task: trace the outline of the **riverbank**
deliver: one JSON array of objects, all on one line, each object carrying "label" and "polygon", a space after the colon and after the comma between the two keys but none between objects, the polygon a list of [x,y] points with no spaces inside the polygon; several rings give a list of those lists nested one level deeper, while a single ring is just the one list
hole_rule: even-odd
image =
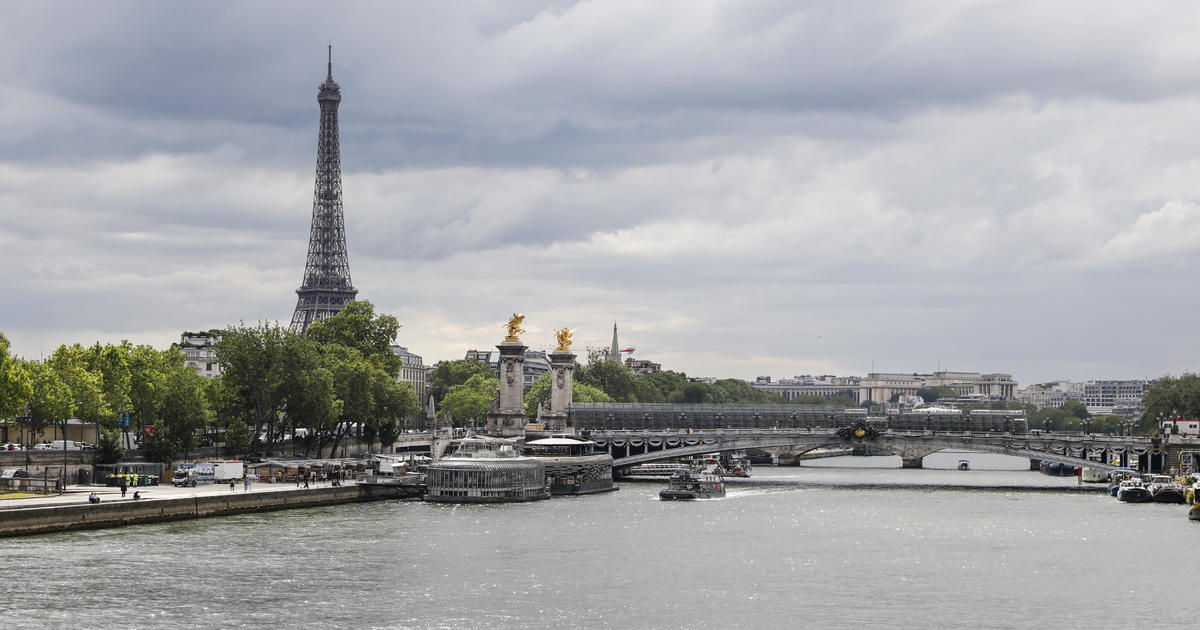
[{"label": "riverbank", "polygon": [[[65,494],[46,497],[12,499],[0,501],[0,537],[23,536],[84,529],[94,529],[155,522],[194,519],[243,513],[260,512],[399,498],[399,492],[393,488],[352,484],[344,486],[298,488],[285,484],[260,485],[249,492],[239,483],[232,492],[228,486],[213,485],[196,488],[175,488],[168,486],[153,486],[136,488],[143,498],[133,500],[134,488],[129,489],[125,498],[121,498],[119,489],[94,486],[70,486]],[[89,503],[88,498],[93,491],[100,497],[100,503]]]}]

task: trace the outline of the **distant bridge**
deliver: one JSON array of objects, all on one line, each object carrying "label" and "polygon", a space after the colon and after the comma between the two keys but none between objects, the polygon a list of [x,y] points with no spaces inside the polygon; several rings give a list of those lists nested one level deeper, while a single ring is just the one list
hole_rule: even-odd
[{"label": "distant bridge", "polygon": [[784,447],[800,453],[820,448],[862,445],[901,456],[904,467],[920,467],[923,456],[946,448],[1003,454],[1109,470],[1119,467],[1111,461],[1136,463],[1144,455],[1158,455],[1160,464],[1194,470],[1200,468],[1200,440],[1172,438],[1171,446],[1150,438],[1030,430],[1024,415],[1020,411],[979,410],[966,414],[911,413],[868,418],[860,409],[841,409],[812,405],[783,405],[755,406],[613,403],[577,403],[568,407],[569,425],[586,431],[590,438],[614,457],[614,468],[708,453]]},{"label": "distant bridge", "polygon": [[904,467],[920,468],[922,457],[939,450],[952,449],[994,453],[1070,464],[1102,470],[1113,470],[1119,467],[1110,463],[1114,460],[1128,461],[1130,456],[1166,453],[1151,438],[1073,434],[1008,433],[957,431],[884,431],[872,436],[845,436],[845,429],[814,428],[810,429],[717,429],[658,431],[623,430],[590,430],[588,436],[614,457],[614,468],[710,453],[781,447],[791,447],[803,452],[825,447],[846,447],[860,444],[901,456]]}]

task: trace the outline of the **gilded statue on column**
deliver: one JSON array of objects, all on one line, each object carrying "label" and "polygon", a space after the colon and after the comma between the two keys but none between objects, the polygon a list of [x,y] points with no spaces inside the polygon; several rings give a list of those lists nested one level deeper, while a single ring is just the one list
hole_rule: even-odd
[{"label": "gilded statue on column", "polygon": [[525,317],[522,313],[514,313],[507,322],[507,329],[508,333],[504,340],[506,342],[520,342],[518,335],[527,331],[520,327]]},{"label": "gilded statue on column", "polygon": [[565,327],[555,332],[557,343],[556,352],[569,352],[572,341],[573,331]]}]

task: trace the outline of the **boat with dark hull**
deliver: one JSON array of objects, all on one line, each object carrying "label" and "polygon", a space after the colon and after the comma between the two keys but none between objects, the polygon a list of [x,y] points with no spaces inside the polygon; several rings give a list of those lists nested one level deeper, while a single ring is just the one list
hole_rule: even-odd
[{"label": "boat with dark hull", "polygon": [[1189,520],[1200,521],[1200,503],[1192,505],[1189,511],[1188,516]]},{"label": "boat with dark hull", "polygon": [[1185,493],[1183,487],[1175,482],[1170,477],[1163,475],[1156,475],[1151,478],[1147,488],[1150,493],[1152,502],[1159,503],[1168,503],[1181,504],[1185,503]]},{"label": "boat with dark hull", "polygon": [[597,450],[595,442],[568,435],[559,435],[525,442],[523,454],[543,462],[551,496],[580,495],[617,490],[613,483],[612,457],[606,452]]},{"label": "boat with dark hull", "polygon": [[1075,465],[1044,460],[1039,463],[1039,470],[1044,474],[1055,476],[1075,476],[1077,473]]},{"label": "boat with dark hull", "polygon": [[659,495],[661,500],[688,500],[718,498],[724,497],[726,493],[723,479],[720,475],[715,464],[702,470],[682,469],[670,477],[668,488],[660,491]]},{"label": "boat with dark hull", "polygon": [[1143,503],[1151,501],[1151,495],[1149,490],[1145,487],[1140,479],[1135,478],[1120,482],[1117,493],[1117,499],[1124,502]]}]

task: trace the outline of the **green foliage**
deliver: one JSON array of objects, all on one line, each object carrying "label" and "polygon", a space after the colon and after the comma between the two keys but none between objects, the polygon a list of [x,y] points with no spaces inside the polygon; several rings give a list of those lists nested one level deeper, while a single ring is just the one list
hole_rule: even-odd
[{"label": "green foliage", "polygon": [[0,331],[0,419],[12,418],[22,414],[25,406],[32,397],[32,384],[27,370],[22,362],[9,355],[10,345],[9,340]]},{"label": "green foliage", "polygon": [[301,341],[298,335],[278,326],[260,323],[258,327],[231,327],[226,329],[214,348],[217,359],[222,365],[221,379],[227,390],[224,402],[230,415],[244,422],[257,436],[273,424],[285,406],[287,390],[285,386],[288,359]]},{"label": "green foliage", "polygon": [[1140,433],[1149,434],[1158,430],[1157,423],[1159,418],[1200,418],[1200,375],[1193,373],[1185,373],[1178,377],[1166,376],[1161,378],[1145,392],[1143,399],[1144,410],[1137,427]]},{"label": "green foliage", "polygon": [[1082,419],[1089,418],[1091,415],[1087,410],[1086,406],[1080,401],[1074,400],[1068,400],[1059,408],[1064,412],[1078,419]]},{"label": "green foliage", "polygon": [[169,437],[166,425],[161,419],[154,423],[152,432],[147,436],[143,447],[146,451],[147,458],[153,461],[169,465],[173,459],[175,454],[175,449]]},{"label": "green foliage", "polygon": [[443,418],[446,412],[450,413],[458,427],[483,421],[499,391],[499,380],[490,374],[486,375],[477,374],[472,376],[463,384],[452,386],[443,399],[443,403],[439,412]]},{"label": "green foliage", "polygon": [[206,391],[207,387],[206,378],[199,375],[193,370],[185,367],[175,367],[166,375],[159,405],[157,428],[160,424],[163,434],[159,439],[174,452],[182,451],[186,453],[195,448],[197,435],[204,430],[210,419],[210,412]]},{"label": "green foliage", "polygon": [[[548,403],[551,393],[553,372],[548,372],[540,377],[531,387],[524,397],[523,404],[526,415],[531,419],[536,418],[539,406]],[[597,388],[578,383],[573,383],[572,392],[572,402],[612,402],[612,398]]]},{"label": "green foliage", "polygon": [[121,440],[121,432],[117,431],[110,431],[102,430],[99,437],[99,441],[96,447],[95,461],[99,464],[109,464],[119,462],[124,455],[125,449]]},{"label": "green foliage", "polygon": [[364,359],[375,363],[394,379],[399,372],[403,360],[390,350],[401,327],[396,318],[390,315],[375,315],[373,304],[368,301],[352,301],[339,313],[309,326],[305,333],[306,338],[318,344],[326,346],[334,344],[357,350]]},{"label": "green foliage", "polygon": [[934,387],[925,387],[917,390],[916,395],[920,397],[927,403],[932,403],[941,398],[957,398],[959,395],[958,391],[951,387],[947,386],[936,386]]},{"label": "green foliage", "polygon": [[495,377],[494,371],[485,363],[472,359],[459,360],[442,362],[435,367],[431,374],[431,387],[430,392],[439,408],[443,405],[443,399],[453,386],[464,384],[473,376],[478,375]]},{"label": "green foliage", "polygon": [[224,441],[227,452],[232,455],[239,455],[247,453],[249,450],[251,439],[249,429],[246,423],[239,418],[234,418],[228,422],[224,435]]},{"label": "green foliage", "polygon": [[616,402],[639,402],[637,395],[638,386],[637,379],[631,370],[618,361],[609,360],[601,355],[594,354],[589,357],[589,365],[576,369],[574,382],[594,387],[604,392]]}]

